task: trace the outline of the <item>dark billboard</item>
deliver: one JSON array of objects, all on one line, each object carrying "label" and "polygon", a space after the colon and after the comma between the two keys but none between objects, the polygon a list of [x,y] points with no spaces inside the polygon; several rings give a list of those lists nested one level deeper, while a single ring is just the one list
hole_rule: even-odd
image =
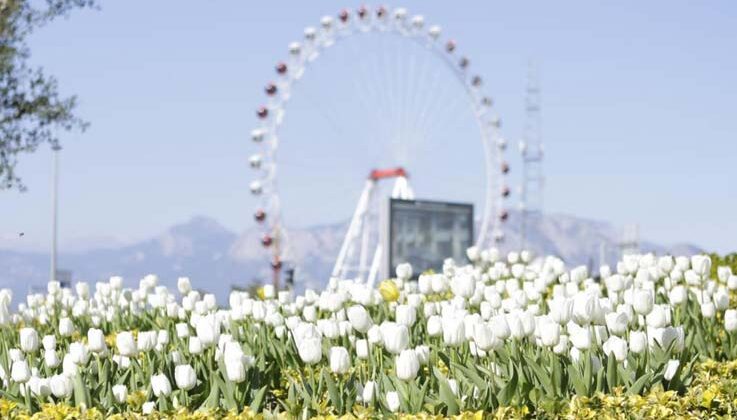
[{"label": "dark billboard", "polygon": [[415,277],[429,269],[441,272],[444,259],[451,257],[458,263],[466,261],[466,249],[473,245],[473,204],[418,200],[390,199],[389,214],[389,274],[393,277],[397,265],[406,262],[411,263]]}]

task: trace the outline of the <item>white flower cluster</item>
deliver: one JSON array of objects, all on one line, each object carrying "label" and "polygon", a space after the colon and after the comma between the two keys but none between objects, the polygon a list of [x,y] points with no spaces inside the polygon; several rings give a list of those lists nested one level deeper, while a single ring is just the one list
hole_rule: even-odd
[{"label": "white flower cluster", "polygon": [[[147,390],[149,397],[172,398],[181,405],[195,389],[210,388],[216,371],[222,373],[222,381],[238,385],[250,381],[278,355],[283,368],[321,367],[339,376],[360,370],[356,400],[367,405],[379,400],[392,411],[399,410],[402,396],[379,381],[374,366],[393,366],[393,378],[410,383],[438,365],[440,354],[469,352],[473,360],[486,360],[490,373],[508,380],[510,369],[496,353],[533,347],[572,363],[589,363],[595,376],[611,357],[625,368],[635,360],[629,356],[662,351],[668,358],[661,367],[645,367],[670,382],[681,367],[689,327],[706,321],[711,329],[737,330],[737,311],[730,308],[730,291],[737,289],[737,277],[726,267],[718,267],[716,278],[710,278],[711,260],[706,256],[678,257],[629,254],[613,268],[602,266],[595,279],[585,266],[570,269],[557,257],[536,258],[528,251],[503,255],[497,250],[470,248],[467,253],[470,263],[462,266],[448,259],[439,273],[424,273],[414,282],[410,265],[399,265],[396,279],[384,281],[377,290],[349,280],[331,279],[324,291],[307,290],[299,296],[264,285],[257,297],[242,291],[232,291],[227,309],[219,307],[214,296],[193,290],[188,278],[178,279],[178,294],[159,284],[156,275],[145,276],[135,289],[124,288],[120,276],[95,284],[93,293],[88,283],[77,283],[73,291],[51,281],[46,294],[30,294],[14,313],[11,309],[11,291],[0,290],[0,324],[4,345],[0,353],[0,375],[5,393],[63,401],[75,394],[75,381],[85,384],[106,382],[115,404],[126,404],[129,392]],[[444,382],[456,396],[461,397],[457,378],[447,377]],[[144,405],[144,411],[153,411],[153,401]],[[714,326],[717,316],[723,324]]]}]

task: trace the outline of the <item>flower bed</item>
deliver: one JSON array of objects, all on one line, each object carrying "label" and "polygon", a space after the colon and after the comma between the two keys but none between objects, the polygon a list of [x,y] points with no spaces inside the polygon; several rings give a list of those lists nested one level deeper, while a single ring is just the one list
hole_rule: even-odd
[{"label": "flower bed", "polygon": [[678,257],[626,256],[615,268],[602,267],[595,280],[584,266],[570,269],[557,257],[535,258],[527,252],[500,255],[497,250],[468,249],[469,264],[446,263],[441,273],[424,273],[414,282],[409,265],[400,265],[396,278],[383,281],[376,290],[351,281],[331,279],[325,290],[296,294],[264,286],[253,296],[239,290],[231,293],[227,307],[218,305],[213,295],[193,290],[189,279],[179,278],[176,292],[159,285],[156,276],[146,276],[135,289],[126,289],[118,276],[91,286],[79,282],[72,291],[50,282],[47,294],[30,295],[12,312],[10,291],[0,291],[0,416],[5,417],[30,415],[60,418],[156,415],[182,418],[355,416],[364,417],[407,416],[477,418],[529,416],[579,418],[597,417],[732,416],[737,392],[737,315],[735,297],[737,278],[727,266],[713,269],[709,256]]}]

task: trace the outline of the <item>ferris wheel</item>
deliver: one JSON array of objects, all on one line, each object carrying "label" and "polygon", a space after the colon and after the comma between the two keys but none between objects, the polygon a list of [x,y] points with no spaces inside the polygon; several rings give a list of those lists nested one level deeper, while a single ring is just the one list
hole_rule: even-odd
[{"label": "ferris wheel", "polygon": [[[257,177],[248,186],[260,204],[253,216],[262,229],[261,243],[269,257],[274,282],[277,286],[284,266],[291,262],[295,250],[289,235],[289,222],[285,220],[284,173],[302,172],[298,177],[305,183],[315,183],[301,178],[307,173],[303,166],[318,159],[304,155],[321,148],[320,156],[335,160],[320,164],[319,168],[334,167],[333,173],[344,168],[377,169],[373,161],[368,161],[372,150],[385,143],[388,153],[378,151],[380,165],[405,168],[415,176],[411,161],[415,158],[428,160],[424,165],[418,163],[418,172],[432,173],[430,157],[435,151],[449,163],[440,172],[460,172],[455,180],[448,174],[448,191],[462,190],[465,185],[478,184],[475,198],[481,208],[475,243],[482,248],[504,240],[503,223],[509,218],[503,202],[511,193],[504,178],[510,169],[504,155],[507,144],[500,134],[501,121],[494,108],[492,99],[484,91],[482,78],[471,71],[470,62],[453,39],[445,38],[440,27],[427,25],[422,15],[410,16],[405,8],[390,9],[382,6],[374,8],[361,7],[354,11],[341,10],[336,17],[324,16],[317,27],[305,27],[303,40],[289,44],[287,59],[275,65],[275,79],[264,86],[266,101],[255,110],[259,125],[250,134],[258,149],[248,160]],[[324,128],[309,136],[304,128],[297,133],[286,133],[285,110],[301,95],[323,98],[294,109],[294,113],[309,113],[323,106],[325,95],[332,95],[332,106],[319,117],[307,118],[306,127],[313,127],[318,119],[338,133],[332,143]],[[318,72],[320,57],[328,57],[328,49],[335,53],[341,67],[336,74],[326,75],[328,88],[320,88],[312,95],[299,89],[311,71]],[[444,129],[461,123],[448,118],[458,118],[475,133],[474,145],[464,143],[454,137],[469,137],[460,129],[442,134]],[[461,156],[453,162],[453,156],[467,150],[468,160],[477,160],[481,169],[476,173],[466,172]],[[314,187],[312,193],[336,188],[342,176],[335,176],[327,187]],[[301,149],[290,163],[285,157],[285,150]],[[368,237],[379,240],[376,232],[363,235],[364,247]],[[350,151],[345,144],[353,141],[354,156],[346,157]],[[318,139],[311,143],[298,142],[295,137]],[[376,217],[375,212],[366,211],[364,217]],[[434,137],[442,138],[429,145]],[[377,229],[378,223],[373,223],[371,229]],[[369,229],[365,221],[360,226]],[[357,145],[365,137],[365,144]]]}]

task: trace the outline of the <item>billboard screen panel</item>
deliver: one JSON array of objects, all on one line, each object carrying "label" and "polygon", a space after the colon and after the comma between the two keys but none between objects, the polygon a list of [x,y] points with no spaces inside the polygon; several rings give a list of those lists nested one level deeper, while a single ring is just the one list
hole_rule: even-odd
[{"label": "billboard screen panel", "polygon": [[429,269],[441,272],[444,259],[451,257],[458,263],[466,262],[466,249],[473,244],[473,204],[418,200],[390,199],[389,212],[388,262],[389,276],[393,276],[397,265],[406,262],[412,264],[414,277]]}]

